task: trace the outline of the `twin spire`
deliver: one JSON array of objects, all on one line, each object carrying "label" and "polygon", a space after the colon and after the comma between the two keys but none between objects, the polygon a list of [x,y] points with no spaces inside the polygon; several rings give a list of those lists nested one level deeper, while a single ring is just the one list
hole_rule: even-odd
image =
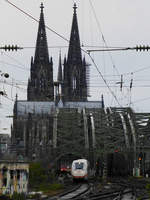
[{"label": "twin spire", "polygon": [[[67,59],[65,56],[63,66],[61,60],[61,52],[59,56],[59,61],[57,81],[61,84],[62,90],[62,94],[64,98],[63,101],[87,101],[87,76],[86,63],[84,59],[82,61],[82,57],[80,45],[80,40],[78,26],[78,22],[76,13],[77,7],[75,2],[73,8],[74,10],[72,24],[71,32],[70,37],[68,54]],[[40,6],[41,10],[39,24],[36,45],[34,60],[31,60],[31,77],[28,84],[28,100],[31,101],[53,101],[54,97],[53,90],[54,92],[53,69],[53,64],[52,57],[49,61],[48,43],[47,42],[46,32],[43,9],[45,9],[42,2]]]}]

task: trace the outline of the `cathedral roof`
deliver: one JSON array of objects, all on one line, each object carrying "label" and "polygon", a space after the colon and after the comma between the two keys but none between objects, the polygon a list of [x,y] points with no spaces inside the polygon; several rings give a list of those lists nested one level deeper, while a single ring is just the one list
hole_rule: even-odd
[{"label": "cathedral roof", "polygon": [[17,102],[17,111],[18,116],[21,115],[25,115],[29,113],[34,114],[51,114],[53,111],[55,107],[55,102],[44,102],[40,101],[42,102],[38,101],[40,102],[30,101],[26,101],[20,100],[18,101]]},{"label": "cathedral roof", "polygon": [[65,104],[59,107],[59,102],[57,107],[55,104],[55,102],[36,102],[19,100],[18,102],[17,100],[17,115],[20,116],[28,115],[28,113],[35,114],[53,114],[56,108],[62,108],[60,109],[70,108],[74,109],[75,108],[82,108],[80,109],[87,108],[92,109],[98,108],[96,109],[102,108],[102,103],[101,101],[97,101],[81,102],[65,102]]}]

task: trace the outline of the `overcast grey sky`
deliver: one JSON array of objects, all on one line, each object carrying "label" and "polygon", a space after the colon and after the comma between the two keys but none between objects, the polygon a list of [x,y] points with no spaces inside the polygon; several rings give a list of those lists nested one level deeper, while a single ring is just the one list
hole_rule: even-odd
[{"label": "overcast grey sky", "polygon": [[[93,49],[85,46],[100,46],[121,47],[133,47],[137,45],[150,45],[150,25],[149,21],[150,17],[150,0],[96,0],[43,0],[45,21],[47,26],[63,36],[69,40],[71,27],[73,11],[73,3],[76,2],[78,7],[77,11],[81,44],[85,45],[84,50]],[[122,51],[118,52],[100,52],[90,53],[100,71],[110,87],[112,92],[115,94],[121,106],[131,106],[137,112],[150,112],[150,52]],[[31,56],[34,56],[34,48],[26,48],[16,52],[9,52],[1,51],[0,56],[0,71],[9,73],[10,78],[6,80],[1,76],[1,82],[6,81],[0,85],[0,89],[6,91],[8,99],[1,96],[0,99],[1,104],[0,127],[0,133],[10,133],[10,126],[11,122],[10,118],[6,118],[6,116],[12,115],[15,96],[18,92],[18,99],[26,99],[26,88],[29,75],[30,62]],[[5,0],[0,0],[0,25],[1,29],[0,36],[0,46],[16,44],[22,47],[35,47],[38,27],[38,23],[33,20],[12,6]],[[85,54],[87,61],[91,64],[90,69],[90,100],[100,100],[103,93],[106,106],[119,106],[101,78],[87,54]],[[53,57],[55,78],[56,78],[58,63],[58,57],[60,49],[62,53],[62,59],[67,53],[67,48],[63,48],[69,44],[49,30],[47,30],[48,47],[61,46],[60,48],[49,48],[49,55]],[[40,15],[40,5],[42,1],[36,0],[11,0],[12,3],[38,20]],[[118,84],[116,83],[120,81],[120,75],[123,75],[123,88],[121,92]],[[129,88],[131,80],[133,78],[133,86],[130,92]],[[9,128],[6,130],[3,128]]]}]

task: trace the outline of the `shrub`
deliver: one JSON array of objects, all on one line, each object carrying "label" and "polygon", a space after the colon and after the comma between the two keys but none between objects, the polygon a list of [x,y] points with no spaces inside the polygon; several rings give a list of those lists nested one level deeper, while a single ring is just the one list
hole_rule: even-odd
[{"label": "shrub", "polygon": [[29,185],[32,186],[32,185],[37,186],[42,183],[47,182],[48,182],[48,177],[46,173],[46,171],[42,166],[40,163],[31,163],[29,169]]},{"label": "shrub", "polygon": [[24,193],[20,193],[20,194],[15,192],[12,196],[11,199],[16,200],[26,200],[26,197]]}]

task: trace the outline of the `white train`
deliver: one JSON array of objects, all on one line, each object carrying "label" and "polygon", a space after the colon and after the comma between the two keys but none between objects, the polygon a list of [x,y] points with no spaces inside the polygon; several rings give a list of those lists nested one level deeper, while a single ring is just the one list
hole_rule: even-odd
[{"label": "white train", "polygon": [[77,159],[79,160],[74,160],[72,163],[71,170],[71,174],[73,178],[73,180],[88,180],[89,166],[89,162],[85,159]]}]

